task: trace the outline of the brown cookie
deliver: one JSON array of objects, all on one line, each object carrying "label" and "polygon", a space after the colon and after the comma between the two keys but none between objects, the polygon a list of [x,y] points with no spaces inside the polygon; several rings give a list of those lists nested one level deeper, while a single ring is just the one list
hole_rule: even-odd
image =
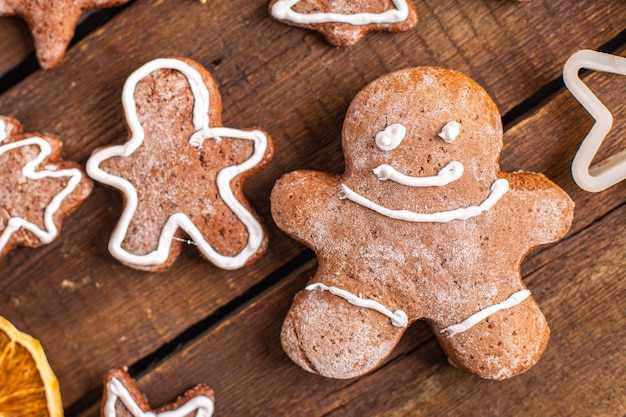
[{"label": "brown cookie", "polygon": [[212,390],[205,385],[201,384],[188,391],[174,402],[157,409],[151,409],[146,398],[138,389],[135,382],[123,368],[114,368],[108,372],[104,379],[104,390],[101,408],[101,417],[158,417],[163,414],[169,417],[212,417],[214,409],[214,395]]},{"label": "brown cookie", "polygon": [[78,21],[82,14],[93,9],[117,6],[125,3],[130,0],[0,0],[0,16],[20,16],[27,22],[33,37],[38,61],[43,69],[53,69],[59,65],[72,38]]},{"label": "brown cookie", "polygon": [[10,118],[0,117],[0,258],[17,246],[37,247],[49,243],[57,237],[61,227],[62,219],[78,208],[91,192],[92,182],[85,175],[82,168],[74,162],[61,160],[62,142],[57,136],[43,134],[24,134],[18,121]]},{"label": "brown cookie", "polygon": [[291,236],[315,250],[320,266],[306,289],[298,293],[283,325],[282,342],[286,353],[304,369],[337,379],[360,376],[378,366],[392,350],[409,324],[417,320],[427,320],[453,364],[485,378],[502,379],[524,372],[537,361],[547,345],[549,330],[543,314],[520,278],[520,262],[532,248],[564,237],[573,219],[573,203],[567,194],[541,174],[500,172],[498,162],[502,144],[501,118],[493,101],[479,85],[460,73],[442,68],[422,67],[394,72],[371,83],[358,94],[349,108],[343,128],[343,146],[347,167],[343,176],[311,171],[296,171],[279,178],[270,197],[274,222]]},{"label": "brown cookie", "polygon": [[267,247],[267,236],[263,226],[244,197],[242,188],[245,179],[265,166],[272,157],[273,147],[271,137],[259,128],[243,130],[221,127],[221,99],[213,78],[202,66],[190,60],[168,58],[151,61],[134,72],[125,84],[122,98],[131,139],[123,145],[111,146],[95,151],[87,163],[87,172],[94,179],[121,191],[124,196],[124,209],[109,243],[110,253],[123,263],[134,268],[156,271],[166,269],[177,257],[184,243],[193,241],[203,255],[217,266],[226,269],[240,268],[256,260]]},{"label": "brown cookie", "polygon": [[411,0],[345,0],[341,1],[325,0],[272,0],[269,7],[271,16],[279,21],[291,25],[316,30],[323,34],[328,42],[336,46],[350,46],[356,44],[370,31],[381,31],[396,32],[409,30],[417,24],[417,14]]}]

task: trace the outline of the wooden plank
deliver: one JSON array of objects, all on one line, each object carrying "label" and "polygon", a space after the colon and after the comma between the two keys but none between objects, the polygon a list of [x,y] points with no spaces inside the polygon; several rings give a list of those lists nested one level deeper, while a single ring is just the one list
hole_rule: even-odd
[{"label": "wooden plank", "polygon": [[30,33],[25,23],[20,19],[13,17],[0,17],[0,77],[24,60],[27,56],[33,52],[33,47]]},{"label": "wooden plank", "polygon": [[[626,204],[588,228],[549,250],[554,261],[527,277],[526,281],[545,314],[552,329],[551,342],[539,363],[525,374],[500,382],[484,380],[449,366],[441,349],[423,323],[412,326],[384,365],[373,373],[355,380],[333,380],[310,374],[295,366],[281,350],[279,342],[280,327],[294,293],[301,289],[314,270],[315,264],[311,263],[184,348],[139,379],[139,385],[155,405],[170,401],[179,393],[198,382],[206,382],[215,389],[219,415],[316,416],[476,416],[499,415],[617,416],[626,414],[626,388],[623,377],[626,367],[626,357],[622,350],[625,335],[623,301],[626,291],[623,273],[626,268]],[[93,408],[83,416],[96,416]]]},{"label": "wooden plank", "polygon": [[[60,68],[51,72],[38,72],[0,97],[0,112],[19,118],[29,131],[60,133],[65,141],[65,157],[84,162],[93,148],[126,139],[119,97],[124,80],[136,67],[158,56],[182,55],[198,60],[214,73],[224,98],[224,122],[237,128],[259,124],[275,136],[277,153],[273,165],[250,181],[246,189],[253,205],[270,226],[270,251],[258,264],[237,272],[218,271],[188,249],[167,274],[149,274],[119,266],[106,252],[106,242],[118,216],[121,200],[117,193],[98,187],[86,204],[67,220],[60,239],[45,249],[16,251],[0,261],[0,289],[7,302],[0,305],[0,313],[42,340],[61,381],[65,404],[69,405],[99,385],[101,373],[111,366],[132,364],[246,291],[303,250],[272,226],[267,198],[275,179],[284,172],[305,167],[340,173],[344,164],[339,142],[341,124],[350,99],[365,83],[393,69],[420,64],[439,64],[462,70],[482,82],[506,112],[559,74],[563,59],[580,46],[600,46],[620,33],[626,12],[608,1],[554,2],[424,1],[416,2],[422,20],[417,30],[397,35],[374,33],[358,46],[343,50],[328,47],[319,35],[280,24],[268,18],[266,0],[238,0],[201,5],[198,1],[137,1],[102,28],[73,47]],[[536,149],[528,149],[514,157],[521,161],[531,158]],[[558,173],[567,169],[561,161]],[[566,28],[576,26],[575,34]],[[602,208],[593,215],[600,218]]]},{"label": "wooden plank", "polygon": [[[578,188],[571,175],[571,163],[581,143],[593,125],[594,120],[571,94],[567,89],[562,89],[559,93],[537,109],[534,113],[507,131],[505,137],[505,147],[502,154],[501,165],[504,170],[520,169],[538,172],[542,172],[568,192],[576,204],[574,222],[570,233],[575,233],[586,227],[593,221],[626,201],[626,182],[620,183],[600,193],[591,193]],[[626,85],[623,81],[623,76],[599,72],[591,72],[583,76],[584,81],[613,114],[614,121],[613,126],[599,150],[594,162],[598,162],[624,148],[623,139],[626,133],[626,110],[622,104],[622,98],[626,93]],[[526,273],[551,260],[548,256],[537,254],[524,264],[524,272]],[[626,57],[626,47],[622,47],[615,53]]]}]

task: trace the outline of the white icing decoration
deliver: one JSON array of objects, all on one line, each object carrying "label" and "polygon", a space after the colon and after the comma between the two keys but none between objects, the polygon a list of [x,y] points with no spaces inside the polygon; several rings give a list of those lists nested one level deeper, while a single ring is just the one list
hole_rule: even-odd
[{"label": "white icing decoration", "polygon": [[452,143],[460,133],[460,123],[456,121],[450,121],[444,126],[438,136],[442,138],[446,143]]},{"label": "white icing decoration", "polygon": [[0,143],[6,139],[7,135],[6,128],[6,124],[4,120],[0,119]]},{"label": "white icing decoration", "polygon": [[[134,72],[125,83],[122,96],[122,101],[131,135],[131,139],[123,145],[111,146],[93,154],[87,162],[87,172],[93,179],[122,191],[126,198],[126,206],[109,242],[109,250],[113,256],[125,263],[143,266],[160,265],[167,260],[174,234],[178,228],[186,232],[207,259],[222,269],[236,269],[242,267],[257,251],[263,243],[263,228],[253,215],[236,199],[229,183],[237,176],[255,167],[263,160],[267,147],[267,138],[264,133],[258,130],[246,131],[223,127],[209,127],[209,94],[199,72],[187,64],[177,59],[157,59],[147,63]],[[204,140],[211,138],[219,141],[221,136],[252,141],[254,145],[254,151],[251,157],[239,165],[228,166],[219,172],[216,179],[217,187],[220,197],[245,226],[248,233],[248,241],[244,249],[235,256],[225,256],[216,252],[185,213],[174,213],[163,226],[156,251],[143,255],[138,255],[127,252],[121,246],[138,203],[137,191],[128,180],[110,174],[98,168],[101,162],[116,156],[126,157],[132,154],[143,142],[145,133],[137,117],[134,93],[137,83],[154,71],[160,69],[171,69],[181,72],[187,79],[195,100],[193,111],[193,123],[196,131],[189,139],[190,145],[200,148]]]},{"label": "white icing decoration", "polygon": [[[59,210],[64,199],[72,193],[83,177],[81,171],[75,168],[57,170],[55,171],[46,169],[37,171],[36,169],[51,153],[52,147],[47,141],[40,137],[36,136],[13,142],[4,145],[0,145],[0,155],[4,153],[20,147],[29,146],[39,146],[40,152],[36,158],[26,163],[22,169],[22,174],[26,179],[38,180],[44,178],[57,178],[70,177],[64,188],[57,194],[52,199],[44,211],[44,230],[23,218],[17,217],[11,217],[7,223],[5,228],[0,237],[0,253],[4,249],[12,234],[22,228],[30,232],[38,238],[42,243],[47,244],[54,240],[58,234],[58,230],[54,222],[54,215]],[[6,138],[5,125],[4,121],[1,120],[3,136],[0,140],[0,142]]]},{"label": "white icing decoration", "polygon": [[124,405],[133,417],[184,417],[195,411],[194,417],[212,417],[214,410],[214,403],[209,397],[203,396],[195,396],[177,409],[156,413],[142,410],[124,385],[117,378],[113,378],[106,383],[107,397],[104,407],[104,417],[117,417],[115,405],[118,399],[121,400]]},{"label": "white icing decoration", "polygon": [[392,312],[380,303],[374,300],[364,299],[338,287],[328,286],[322,283],[314,283],[305,287],[306,290],[311,291],[327,291],[331,294],[344,299],[351,304],[360,307],[374,310],[384,315],[389,318],[394,326],[402,328],[407,326],[408,322],[408,318],[405,312],[399,309],[394,312]]},{"label": "white icing decoration", "polygon": [[498,179],[492,184],[490,195],[478,206],[471,206],[448,211],[429,213],[418,213],[407,210],[399,210],[389,209],[373,202],[351,190],[348,186],[342,184],[343,197],[387,217],[412,222],[437,222],[441,223],[456,220],[465,220],[479,215],[493,207],[508,190],[509,184],[506,179]]},{"label": "white icing decoration", "polygon": [[466,331],[481,321],[501,310],[512,308],[519,304],[530,296],[530,290],[524,289],[514,293],[507,299],[497,304],[488,307],[470,316],[460,323],[449,326],[442,330],[441,333],[445,333],[448,338],[456,334]]},{"label": "white icing decoration", "polygon": [[462,163],[455,161],[451,161],[450,163],[438,172],[436,176],[414,177],[408,176],[401,173],[391,166],[386,164],[381,165],[373,170],[374,174],[378,177],[379,180],[390,180],[403,185],[414,187],[420,187],[443,186],[447,185],[452,182],[457,180],[462,176],[464,169]]},{"label": "white icing decoration", "polygon": [[375,139],[377,146],[382,150],[386,151],[390,151],[396,148],[401,142],[404,138],[406,134],[406,128],[401,124],[394,124],[387,127],[382,131],[376,134]]},{"label": "white icing decoration", "polygon": [[291,8],[301,0],[278,0],[271,8],[271,13],[273,17],[279,20],[285,20],[300,24],[346,23],[356,26],[372,24],[389,24],[402,22],[408,18],[409,12],[409,8],[406,0],[392,0],[396,9],[392,9],[379,13],[359,13],[351,14],[329,13],[317,13],[303,14],[295,11]]},{"label": "white icing decoration", "polygon": [[622,150],[591,166],[594,158],[606,136],[612,128],[613,120],[612,114],[582,81],[579,77],[578,72],[582,68],[622,75],[626,75],[626,57],[622,57],[589,50],[581,50],[572,55],[566,62],[563,69],[563,78],[566,86],[574,96],[596,121],[581,144],[572,162],[572,176],[579,187],[590,192],[598,192],[606,189],[626,179],[626,150]]}]

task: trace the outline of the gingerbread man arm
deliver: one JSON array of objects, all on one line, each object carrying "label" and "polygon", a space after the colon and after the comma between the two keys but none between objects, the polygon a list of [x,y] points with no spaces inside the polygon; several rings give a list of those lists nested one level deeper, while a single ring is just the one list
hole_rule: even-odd
[{"label": "gingerbread man arm", "polygon": [[[528,250],[540,245],[555,241],[565,236],[573,220],[574,208],[574,203],[564,191],[542,174],[523,172],[517,172],[510,174],[502,174],[509,182],[509,191],[505,197],[514,211],[510,213],[515,216],[515,222],[518,226],[516,232],[522,234],[529,246]],[[522,206],[524,210],[519,209]]]},{"label": "gingerbread man arm", "polygon": [[286,174],[277,181],[272,191],[271,198],[271,208],[273,217],[278,227],[298,241],[307,245],[317,252],[322,246],[327,237],[325,231],[334,224],[341,221],[338,217],[338,212],[333,209],[340,203],[339,194],[341,189],[339,176],[321,172],[301,170]]},{"label": "gingerbread man arm", "polygon": [[38,59],[43,69],[53,69],[59,65],[69,44],[74,36],[75,29],[82,14],[92,9],[116,6],[127,2],[129,0],[74,0],[70,1],[62,0],[0,0],[0,16],[21,16],[27,23],[32,34]]}]

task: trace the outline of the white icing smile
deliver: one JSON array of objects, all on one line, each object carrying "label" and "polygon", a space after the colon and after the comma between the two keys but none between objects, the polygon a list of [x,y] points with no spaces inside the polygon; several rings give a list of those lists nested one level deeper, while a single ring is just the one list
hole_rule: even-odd
[{"label": "white icing smile", "polygon": [[279,0],[272,6],[271,11],[272,16],[280,20],[285,20],[300,24],[344,23],[359,26],[370,24],[388,24],[401,22],[407,19],[409,13],[409,9],[406,0],[392,0],[396,8],[385,11],[381,13],[359,13],[351,14],[329,13],[317,13],[303,14],[295,11],[291,8],[302,0]]},{"label": "white icing smile", "polygon": [[386,164],[381,165],[373,170],[374,174],[377,175],[379,180],[390,180],[403,185],[414,187],[444,186],[459,179],[462,175],[464,171],[463,164],[457,161],[452,161],[434,176],[416,177],[412,177],[401,173],[391,166]]}]

